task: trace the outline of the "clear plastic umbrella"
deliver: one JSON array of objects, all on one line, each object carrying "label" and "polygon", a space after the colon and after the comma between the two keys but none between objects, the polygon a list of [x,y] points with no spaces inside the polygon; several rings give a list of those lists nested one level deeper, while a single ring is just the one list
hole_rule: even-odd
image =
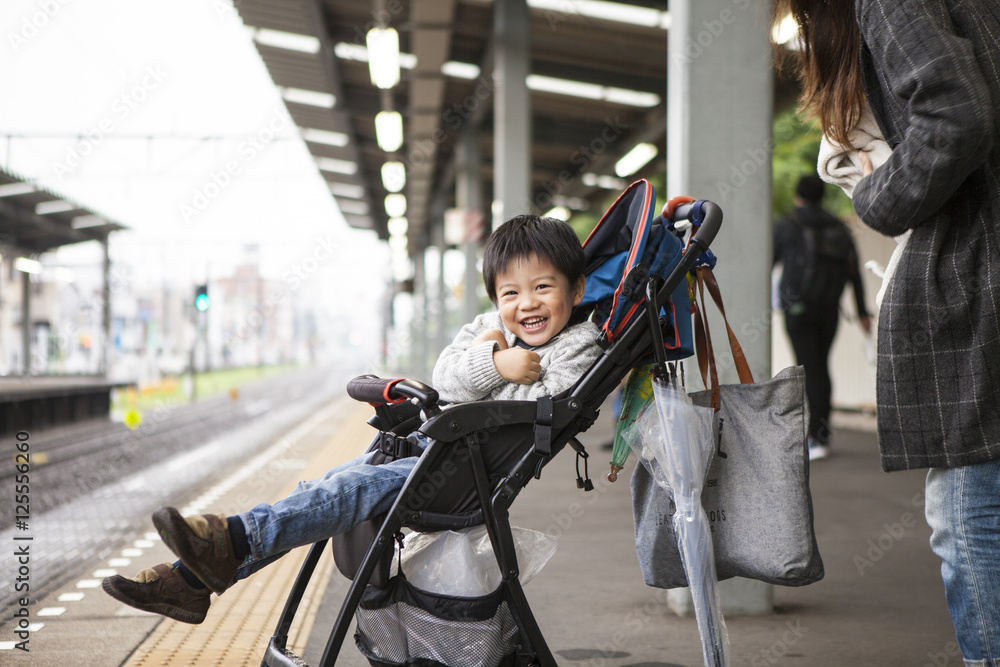
[{"label": "clear plastic umbrella", "polygon": [[710,524],[701,502],[701,494],[713,450],[712,441],[713,409],[694,406],[686,392],[674,382],[654,378],[653,389],[657,418],[647,419],[641,451],[636,443],[637,452],[655,481],[672,494],[676,508],[673,519],[673,526],[692,597],[702,645],[704,661],[707,667],[728,667],[729,641],[720,605]]}]

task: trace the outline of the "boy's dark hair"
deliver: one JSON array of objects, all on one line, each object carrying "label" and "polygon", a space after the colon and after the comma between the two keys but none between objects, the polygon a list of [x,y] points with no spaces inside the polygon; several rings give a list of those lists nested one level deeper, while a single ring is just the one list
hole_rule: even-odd
[{"label": "boy's dark hair", "polygon": [[527,258],[532,254],[549,261],[574,285],[584,272],[586,262],[584,253],[575,231],[563,220],[532,215],[519,215],[505,222],[492,233],[484,246],[483,277],[489,299],[496,305],[496,281],[498,274],[506,269],[511,262]]}]

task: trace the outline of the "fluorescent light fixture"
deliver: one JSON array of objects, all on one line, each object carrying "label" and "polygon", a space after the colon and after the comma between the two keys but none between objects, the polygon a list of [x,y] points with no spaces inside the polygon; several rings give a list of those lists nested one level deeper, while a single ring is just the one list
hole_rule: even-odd
[{"label": "fluorescent light fixture", "polygon": [[583,82],[538,75],[528,75],[526,83],[528,88],[536,91],[594,100],[604,100],[609,102],[638,107],[653,107],[659,105],[661,100],[660,96],[653,93],[604,86]]},{"label": "fluorescent light fixture", "polygon": [[781,20],[772,32],[772,40],[776,43],[785,45],[799,37],[799,27],[793,16],[790,13]]},{"label": "fluorescent light fixture", "polygon": [[405,165],[401,162],[393,161],[384,163],[381,169],[381,174],[382,182],[386,190],[393,193],[402,191],[406,183],[406,178]]},{"label": "fluorescent light fixture", "polygon": [[402,146],[403,140],[403,128],[402,117],[400,113],[395,111],[383,111],[376,114],[375,119],[376,136],[378,145],[383,151],[391,153],[396,151]]},{"label": "fluorescent light fixture", "polygon": [[399,39],[397,31],[392,28],[373,28],[367,33],[366,42],[368,52],[370,77],[373,84],[380,89],[391,89],[399,83],[400,77],[400,66]]},{"label": "fluorescent light fixture", "polygon": [[615,2],[609,2],[601,0],[573,0],[569,3],[564,0],[528,0],[527,4],[530,8],[558,12],[562,14],[575,13],[582,17],[591,18],[614,22],[665,29],[669,28],[669,12]]},{"label": "fluorescent light fixture", "polygon": [[336,101],[335,96],[329,93],[290,87],[281,87],[280,92],[282,97],[285,101],[322,108],[334,108]]},{"label": "fluorescent light fixture", "polygon": [[13,196],[35,192],[35,187],[29,183],[21,182],[17,182],[0,185],[0,197],[4,197]]},{"label": "fluorescent light fixture", "polygon": [[544,217],[555,218],[563,221],[567,221],[570,218],[571,214],[570,210],[564,206],[558,206],[553,208],[544,214]]},{"label": "fluorescent light fixture", "polygon": [[449,61],[442,64],[441,71],[444,75],[456,78],[471,80],[478,77],[481,70],[477,65],[455,61]]},{"label": "fluorescent light fixture", "polygon": [[38,261],[23,257],[19,257],[14,260],[14,268],[19,271],[30,274],[40,274],[42,271],[42,264]]},{"label": "fluorescent light fixture", "polygon": [[635,173],[644,166],[657,155],[657,149],[655,145],[647,143],[639,143],[615,163],[615,173],[620,177],[625,177]]},{"label": "fluorescent light fixture", "polygon": [[314,36],[263,28],[259,28],[254,33],[254,39],[257,43],[277,48],[312,54],[318,53],[320,49],[320,40]]},{"label": "fluorescent light fixture", "polygon": [[406,251],[408,243],[406,236],[391,236],[388,241],[390,249],[395,252],[401,253]]},{"label": "fluorescent light fixture", "polygon": [[305,141],[321,144],[339,147],[347,146],[349,140],[348,135],[340,132],[336,132],[312,128],[301,128],[301,135]]},{"label": "fluorescent light fixture", "polygon": [[528,88],[539,91],[597,100],[601,99],[603,94],[603,87],[599,85],[539,75],[528,75],[527,80]]},{"label": "fluorescent light fixture", "polygon": [[624,190],[628,184],[625,180],[608,175],[600,175],[588,172],[582,175],[581,180],[584,185],[591,187],[596,186],[604,189],[615,190]]},{"label": "fluorescent light fixture", "polygon": [[326,157],[319,157],[315,159],[320,170],[350,175],[355,174],[358,169],[357,164],[349,161]]},{"label": "fluorescent light fixture", "polygon": [[[334,45],[334,52],[337,57],[346,60],[350,60],[358,62],[369,62],[370,57],[368,49],[363,45],[345,42],[341,42]],[[399,55],[399,67],[402,69],[413,69],[416,65],[417,59],[415,55],[409,53],[401,52]]]},{"label": "fluorescent light fixture", "polygon": [[337,201],[339,209],[342,213],[360,215],[367,215],[369,212],[369,205],[365,202],[354,199],[338,199]]},{"label": "fluorescent light fixture", "polygon": [[107,224],[107,221],[103,218],[97,215],[85,215],[74,217],[71,222],[71,228],[76,229],[81,229],[90,227],[101,226]]},{"label": "fluorescent light fixture", "polygon": [[328,181],[327,184],[331,194],[337,197],[345,197],[355,199],[360,199],[364,197],[365,193],[365,188],[360,185],[345,183]]},{"label": "fluorescent light fixture", "polygon": [[408,219],[405,217],[394,217],[389,219],[387,225],[390,237],[403,236],[405,237],[408,231]]},{"label": "fluorescent light fixture", "polygon": [[384,202],[386,214],[391,218],[393,218],[405,216],[407,208],[407,201],[405,195],[395,193],[387,195]]},{"label": "fluorescent light fixture", "polygon": [[660,102],[660,97],[653,93],[611,87],[607,87],[604,91],[603,99],[607,101],[630,106],[641,107],[656,107]]},{"label": "fluorescent light fixture", "polygon": [[44,215],[48,214],[65,212],[79,208],[76,204],[62,200],[52,200],[38,203],[35,208],[35,213],[39,215]]}]

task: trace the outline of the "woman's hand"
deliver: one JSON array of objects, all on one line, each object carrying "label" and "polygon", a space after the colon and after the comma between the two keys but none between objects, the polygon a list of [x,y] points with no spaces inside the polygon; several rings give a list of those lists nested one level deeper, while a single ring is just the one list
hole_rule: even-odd
[{"label": "woman's hand", "polygon": [[537,381],[541,371],[540,358],[537,353],[517,347],[498,350],[493,353],[493,361],[501,377],[509,382],[520,384],[529,385]]}]

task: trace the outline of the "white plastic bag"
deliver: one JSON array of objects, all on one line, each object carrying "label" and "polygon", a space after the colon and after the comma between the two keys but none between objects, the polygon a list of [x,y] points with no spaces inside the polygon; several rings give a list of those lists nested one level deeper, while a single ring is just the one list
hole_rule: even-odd
[{"label": "white plastic bag", "polygon": [[[411,533],[404,539],[402,557],[402,570],[409,582],[416,587],[427,592],[462,597],[478,597],[495,591],[501,582],[502,578],[485,526],[481,525],[467,529],[429,533]],[[516,557],[520,569],[519,580],[522,585],[527,584],[542,568],[555,552],[557,545],[556,538],[537,531],[512,526]]]}]

